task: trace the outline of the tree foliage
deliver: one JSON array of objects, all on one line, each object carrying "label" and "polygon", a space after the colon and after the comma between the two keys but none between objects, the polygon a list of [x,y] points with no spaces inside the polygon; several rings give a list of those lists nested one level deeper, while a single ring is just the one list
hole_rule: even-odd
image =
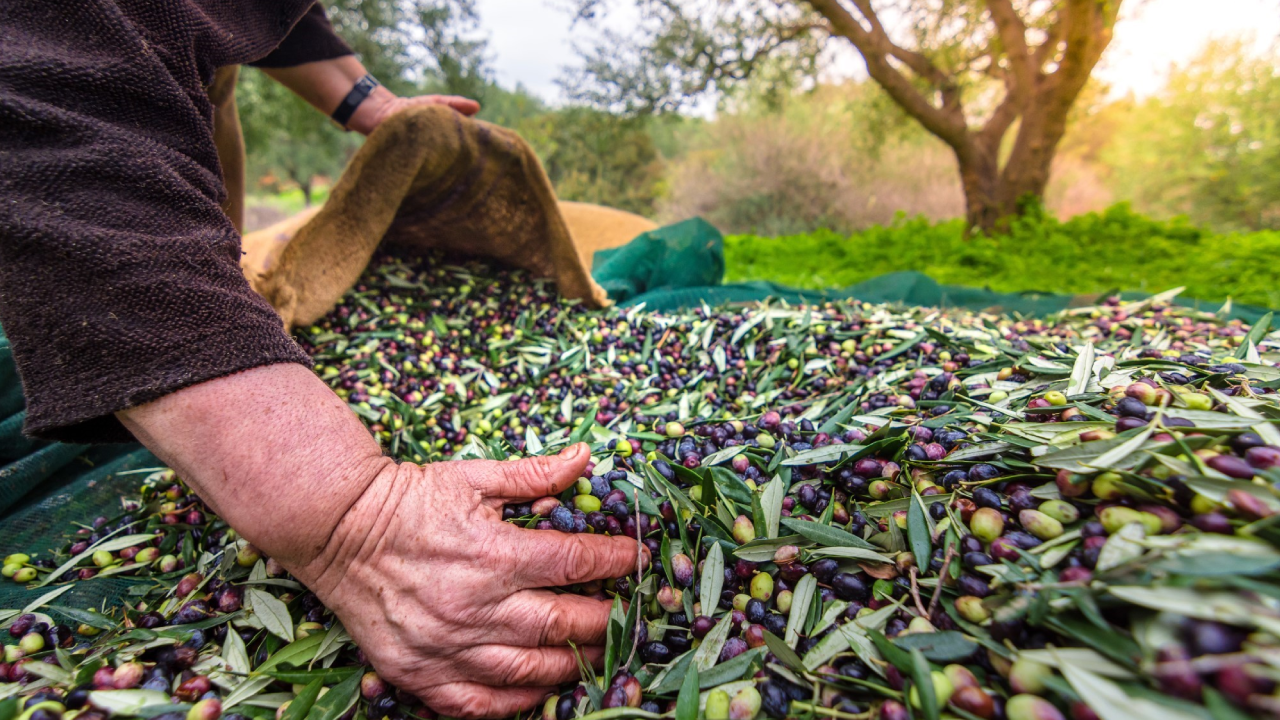
[{"label": "tree foliage", "polygon": [[[1065,131],[1067,116],[1109,41],[1121,0],[709,0],[633,0],[643,20],[624,34],[601,27],[601,42],[586,54],[580,72],[565,85],[578,97],[603,106],[632,110],[676,107],[702,94],[737,83],[775,62],[792,71],[779,78],[811,76],[829,40],[845,42],[861,55],[868,73],[905,112],[952,148],[959,164],[970,224],[987,228],[1016,210],[1026,195],[1042,197],[1056,147]],[[578,0],[578,16],[589,22],[609,12],[610,0]]]},{"label": "tree foliage", "polygon": [[586,107],[569,107],[535,115],[517,123],[515,127],[536,150],[560,199],[608,205],[643,215],[651,215],[660,192],[664,166],[647,127],[651,120],[647,118],[628,118]]},{"label": "tree foliage", "polygon": [[[473,0],[326,0],[325,5],[335,29],[353,49],[366,67],[395,93],[435,92],[464,95],[484,101],[485,90],[491,86],[485,53],[485,41],[476,38],[478,19]],[[336,176],[360,143],[360,138],[337,127],[323,115],[255,69],[245,68],[241,75],[237,95],[251,176],[285,178],[299,185],[309,205],[311,188],[316,176]]]},{"label": "tree foliage", "polygon": [[1280,229],[1280,46],[1258,56],[1242,40],[1212,42],[1191,61],[1173,70],[1164,91],[1142,102],[1110,108],[1111,115],[1119,116],[1114,140],[1102,151],[1102,159],[1112,168],[1112,184],[1117,193],[1144,210],[1163,216],[1183,214],[1195,221],[1226,229]]}]

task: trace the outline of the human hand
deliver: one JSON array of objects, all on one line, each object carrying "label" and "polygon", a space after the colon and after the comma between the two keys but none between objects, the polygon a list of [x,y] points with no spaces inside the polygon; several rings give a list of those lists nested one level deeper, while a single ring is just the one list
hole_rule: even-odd
[{"label": "human hand", "polygon": [[459,717],[505,717],[537,704],[560,683],[578,677],[578,663],[570,641],[595,665],[601,660],[610,603],[542,589],[626,575],[636,568],[638,545],[633,539],[521,529],[500,519],[504,503],[556,494],[575,483],[590,457],[585,445],[576,445],[555,456],[511,462],[471,461],[392,466],[378,477],[348,511],[319,555],[304,566],[290,569],[333,610],[384,679],[413,694],[438,713]]},{"label": "human hand", "polygon": [[360,105],[347,123],[347,128],[367,136],[371,133],[388,118],[397,113],[410,108],[432,105],[446,106],[468,117],[473,116],[480,110],[480,105],[477,101],[458,96],[442,95],[427,95],[401,98],[380,85]]},{"label": "human hand", "polygon": [[442,714],[469,718],[509,716],[533,705],[578,671],[570,640],[594,663],[601,658],[609,607],[607,602],[540,589],[627,575],[635,569],[638,551],[648,554],[634,539],[522,529],[501,520],[502,505],[558,493],[577,481],[590,457],[585,445],[574,445],[558,455],[512,462],[466,461],[417,466],[388,459],[348,407],[306,367],[285,363],[256,368],[199,383],[119,414],[126,427],[176,471],[241,535],[287,568],[333,610],[382,676]]}]

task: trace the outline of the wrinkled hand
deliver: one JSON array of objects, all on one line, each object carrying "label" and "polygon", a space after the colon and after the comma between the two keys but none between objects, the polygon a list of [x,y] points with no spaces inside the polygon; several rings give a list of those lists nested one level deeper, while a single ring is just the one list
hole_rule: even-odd
[{"label": "wrinkled hand", "polygon": [[579,647],[592,664],[601,660],[610,603],[541,589],[627,575],[635,570],[638,544],[632,539],[523,529],[501,521],[502,504],[556,494],[574,483],[590,457],[586,446],[577,444],[555,457],[541,457],[516,462],[472,461],[387,467],[351,507],[318,557],[293,572],[333,610],[384,679],[415,695],[440,714],[465,717],[508,717],[541,701],[557,684],[578,677],[578,664],[569,641]]},{"label": "wrinkled hand", "polygon": [[346,126],[351,130],[366,135],[371,133],[388,118],[397,113],[406,109],[430,105],[440,105],[447,106],[468,117],[475,115],[480,109],[480,105],[477,101],[458,96],[432,95],[409,97],[399,97],[380,86],[358,107]]}]

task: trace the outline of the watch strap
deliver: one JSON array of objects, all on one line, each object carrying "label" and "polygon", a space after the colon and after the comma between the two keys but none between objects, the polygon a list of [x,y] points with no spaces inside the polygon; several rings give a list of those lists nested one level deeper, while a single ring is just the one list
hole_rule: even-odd
[{"label": "watch strap", "polygon": [[330,116],[333,120],[345,128],[359,106],[380,83],[370,74],[365,74],[354,86]]}]

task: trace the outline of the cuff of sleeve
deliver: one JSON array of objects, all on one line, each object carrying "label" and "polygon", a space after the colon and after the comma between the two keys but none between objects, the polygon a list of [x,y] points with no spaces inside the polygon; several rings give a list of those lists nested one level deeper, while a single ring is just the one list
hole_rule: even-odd
[{"label": "cuff of sleeve", "polygon": [[144,404],[187,387],[257,367],[281,363],[296,363],[311,367],[310,357],[280,328],[245,328],[246,332],[211,337],[183,351],[179,358],[156,358],[137,369],[137,374],[131,374],[127,385],[121,386],[119,378],[102,377],[90,386],[78,386],[53,396],[41,393],[29,398],[24,432],[30,436],[70,443],[134,442],[135,440],[115,416],[115,412]]},{"label": "cuff of sleeve", "polygon": [[282,42],[269,55],[248,64],[261,68],[288,68],[308,63],[329,60],[354,54],[351,48],[337,35],[328,19],[322,6],[317,2],[294,26]]}]

